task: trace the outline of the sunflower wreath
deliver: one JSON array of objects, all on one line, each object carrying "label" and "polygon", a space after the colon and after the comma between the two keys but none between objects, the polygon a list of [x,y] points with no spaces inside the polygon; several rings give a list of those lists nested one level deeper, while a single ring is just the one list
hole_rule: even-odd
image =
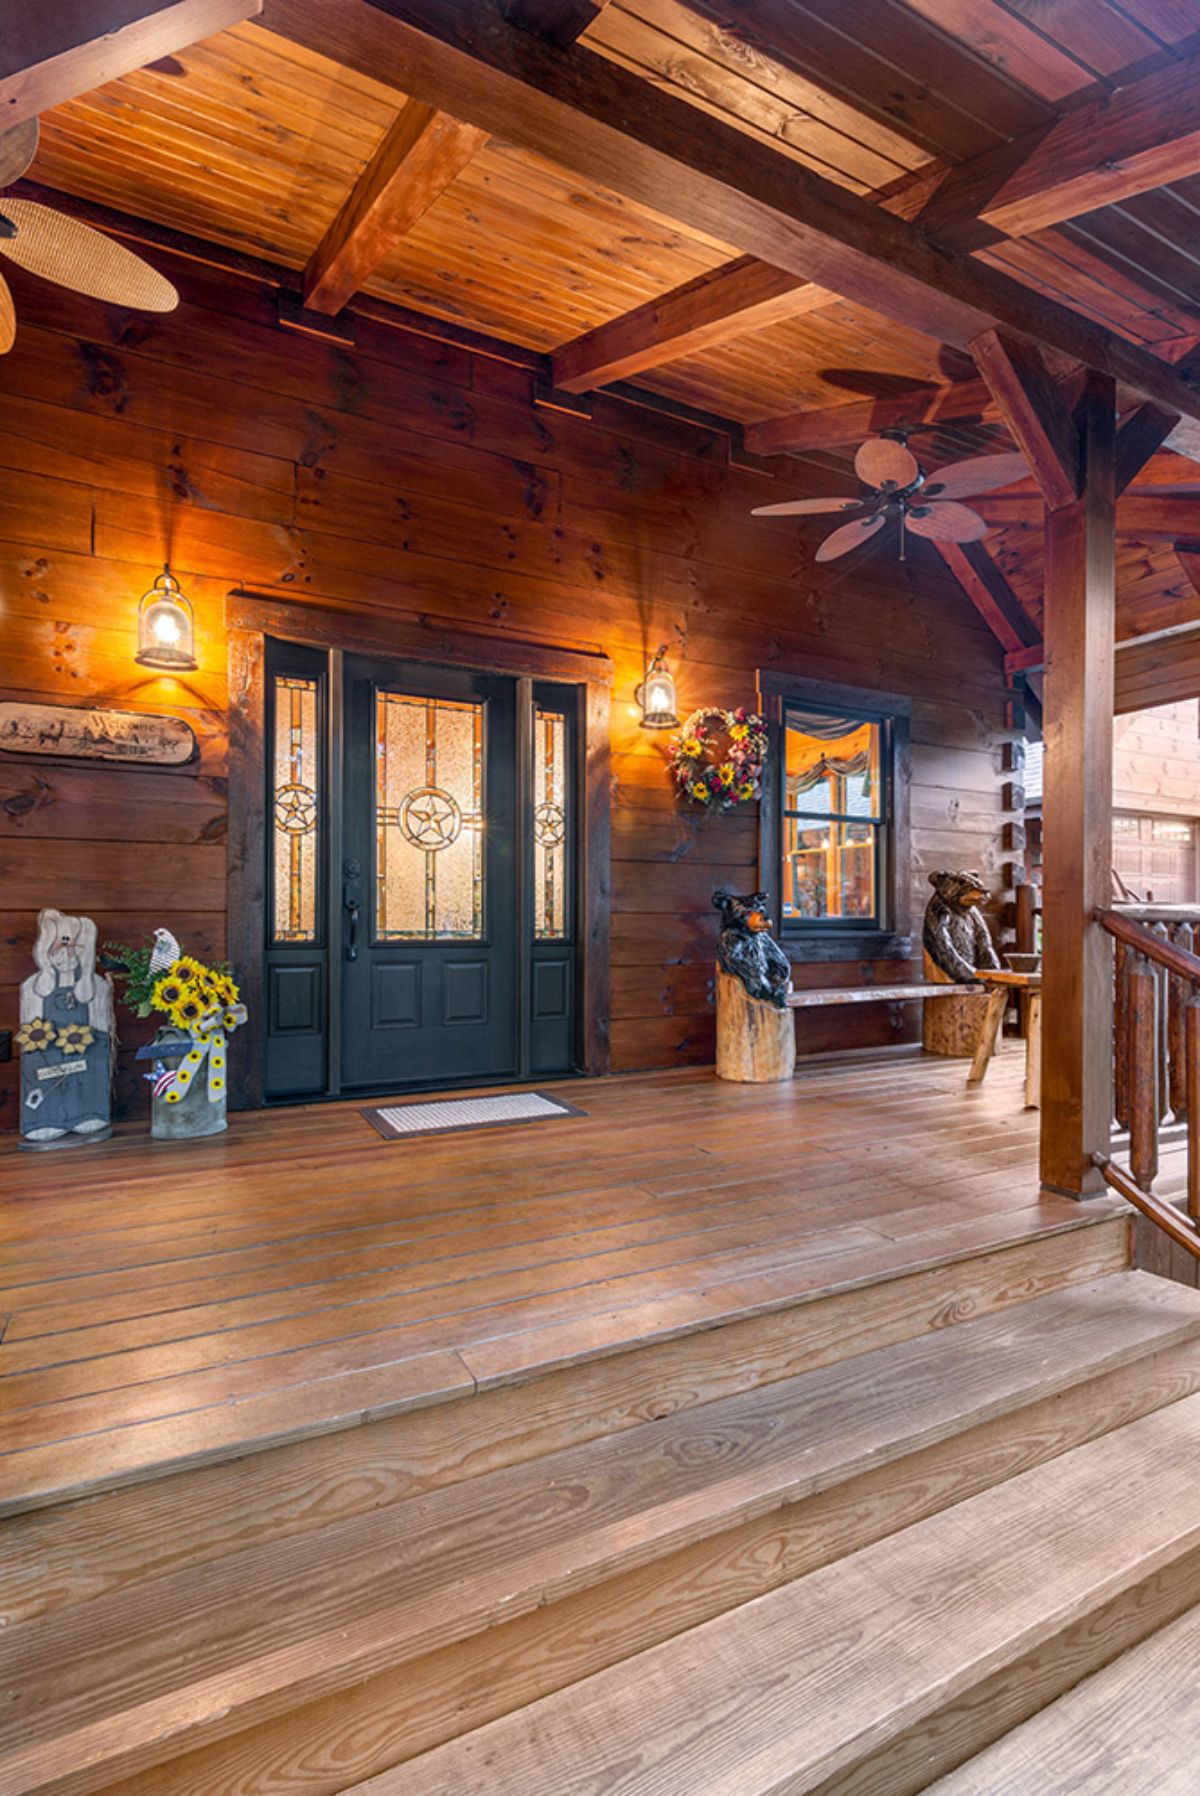
[{"label": "sunflower wreath", "polygon": [[744,708],[731,711],[708,707],[691,713],[671,747],[670,771],[680,794],[708,809],[727,810],[759,798],[768,738],[765,718]]}]

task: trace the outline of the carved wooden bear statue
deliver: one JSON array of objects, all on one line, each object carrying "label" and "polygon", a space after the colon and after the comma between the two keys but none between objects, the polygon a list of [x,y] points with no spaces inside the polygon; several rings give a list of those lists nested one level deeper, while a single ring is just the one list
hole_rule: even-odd
[{"label": "carved wooden bear statue", "polygon": [[783,1009],[791,986],[791,967],[788,958],[770,934],[771,921],[766,909],[767,899],[764,893],[738,895],[720,887],[712,895],[713,906],[721,913],[721,929],[718,941],[718,962],[721,970],[738,979],[750,996]]},{"label": "carved wooden bear statue", "polygon": [[951,981],[964,983],[975,981],[978,968],[999,969],[1001,963],[979,905],[989,895],[980,875],[973,871],[936,871],[928,876],[935,893],[926,907],[922,944],[931,960]]}]

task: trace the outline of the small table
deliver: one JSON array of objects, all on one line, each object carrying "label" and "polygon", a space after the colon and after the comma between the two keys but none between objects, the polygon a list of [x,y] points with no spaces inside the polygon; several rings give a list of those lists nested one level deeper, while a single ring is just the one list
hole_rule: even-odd
[{"label": "small table", "polygon": [[1041,1044],[1041,974],[1000,969],[981,969],[976,972],[979,982],[989,988],[988,1002],[968,1077],[968,1083],[977,1083],[983,1080],[994,1052],[1003,1016],[1012,990],[1028,994],[1026,1049],[1025,1107],[1040,1108]]}]

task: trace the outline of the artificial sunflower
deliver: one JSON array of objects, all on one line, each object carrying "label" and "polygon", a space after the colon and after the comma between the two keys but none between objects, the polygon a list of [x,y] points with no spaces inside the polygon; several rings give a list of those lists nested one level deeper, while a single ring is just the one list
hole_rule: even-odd
[{"label": "artificial sunflower", "polygon": [[54,1025],[44,1018],[37,1018],[22,1024],[15,1037],[18,1046],[25,1052],[40,1052],[49,1047],[54,1040],[56,1032]]},{"label": "artificial sunflower", "polygon": [[198,1026],[205,1015],[207,1007],[201,997],[193,991],[186,991],[182,997],[170,1008],[169,1015],[176,1025],[190,1032]]},{"label": "artificial sunflower", "polygon": [[219,974],[217,978],[217,988],[221,1002],[228,1006],[236,1006],[240,1001],[240,989],[229,974]]},{"label": "artificial sunflower", "polygon": [[188,983],[173,969],[158,979],[153,989],[152,1000],[156,1007],[169,1013],[188,993]]},{"label": "artificial sunflower", "polygon": [[170,970],[173,975],[189,985],[195,985],[210,976],[209,969],[192,956],[180,956]]},{"label": "artificial sunflower", "polygon": [[57,1034],[57,1044],[66,1055],[82,1054],[94,1041],[95,1037],[91,1027],[81,1023],[68,1023],[59,1027]]}]

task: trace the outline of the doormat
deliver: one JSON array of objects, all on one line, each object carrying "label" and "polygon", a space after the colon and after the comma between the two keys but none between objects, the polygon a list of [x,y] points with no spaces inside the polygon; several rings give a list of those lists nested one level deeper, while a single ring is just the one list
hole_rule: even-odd
[{"label": "doormat", "polygon": [[521,1092],[477,1098],[423,1102],[411,1101],[399,1105],[363,1108],[362,1115],[388,1140],[440,1133],[507,1126],[586,1115],[586,1111],[555,1097],[539,1092]]}]

